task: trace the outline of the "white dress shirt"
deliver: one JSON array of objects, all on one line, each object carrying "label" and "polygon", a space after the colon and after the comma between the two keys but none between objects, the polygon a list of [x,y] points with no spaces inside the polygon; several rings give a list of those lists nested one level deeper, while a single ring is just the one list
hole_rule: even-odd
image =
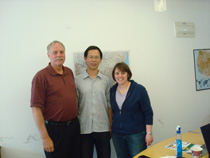
[{"label": "white dress shirt", "polygon": [[108,77],[104,75],[99,72],[94,80],[90,77],[86,71],[82,74],[78,75],[75,79],[77,93],[78,101],[78,115],[80,123],[81,129],[81,134],[89,134],[93,132],[105,132],[109,131],[110,127],[109,120],[108,109],[110,108],[110,104],[109,100],[110,96],[110,87],[111,83]]}]

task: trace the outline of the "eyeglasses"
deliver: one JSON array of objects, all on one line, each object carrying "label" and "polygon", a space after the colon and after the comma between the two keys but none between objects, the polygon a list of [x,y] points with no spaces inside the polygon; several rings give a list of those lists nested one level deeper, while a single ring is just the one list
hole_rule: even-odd
[{"label": "eyeglasses", "polygon": [[98,60],[101,58],[98,56],[88,56],[89,59],[94,60],[92,59]]}]

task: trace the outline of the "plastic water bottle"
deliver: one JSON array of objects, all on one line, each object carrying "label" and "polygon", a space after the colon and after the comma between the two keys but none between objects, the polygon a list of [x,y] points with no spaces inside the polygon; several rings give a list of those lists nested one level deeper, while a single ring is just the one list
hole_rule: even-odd
[{"label": "plastic water bottle", "polygon": [[182,158],[182,146],[181,131],[181,127],[179,126],[177,126],[176,131],[176,157],[178,158]]}]

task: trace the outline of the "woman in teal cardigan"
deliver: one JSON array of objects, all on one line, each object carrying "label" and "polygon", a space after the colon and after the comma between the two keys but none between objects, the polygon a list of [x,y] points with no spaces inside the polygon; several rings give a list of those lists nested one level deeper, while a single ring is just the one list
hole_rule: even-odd
[{"label": "woman in teal cardigan", "polygon": [[153,111],[151,106],[149,97],[145,88],[145,87],[139,84],[132,80],[130,80],[132,75],[130,69],[126,64],[122,62],[123,63],[117,63],[114,68],[112,72],[112,76],[116,83],[110,90],[110,101],[113,113],[112,120],[112,136],[113,142],[116,152],[118,158],[129,158],[133,157],[145,149],[149,145],[153,142],[152,132],[153,116]]}]

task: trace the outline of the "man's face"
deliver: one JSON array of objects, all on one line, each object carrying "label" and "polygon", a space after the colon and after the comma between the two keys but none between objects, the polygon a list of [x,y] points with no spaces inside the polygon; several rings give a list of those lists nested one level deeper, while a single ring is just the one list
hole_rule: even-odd
[{"label": "man's face", "polygon": [[54,43],[56,44],[52,45],[48,53],[48,57],[49,57],[52,67],[57,67],[55,68],[62,66],[65,60],[65,51],[63,47],[60,43]]},{"label": "man's face", "polygon": [[88,53],[87,57],[84,57],[84,59],[87,65],[88,69],[95,70],[97,70],[99,65],[101,61],[100,52],[96,49],[92,49],[94,50],[89,50]]}]

